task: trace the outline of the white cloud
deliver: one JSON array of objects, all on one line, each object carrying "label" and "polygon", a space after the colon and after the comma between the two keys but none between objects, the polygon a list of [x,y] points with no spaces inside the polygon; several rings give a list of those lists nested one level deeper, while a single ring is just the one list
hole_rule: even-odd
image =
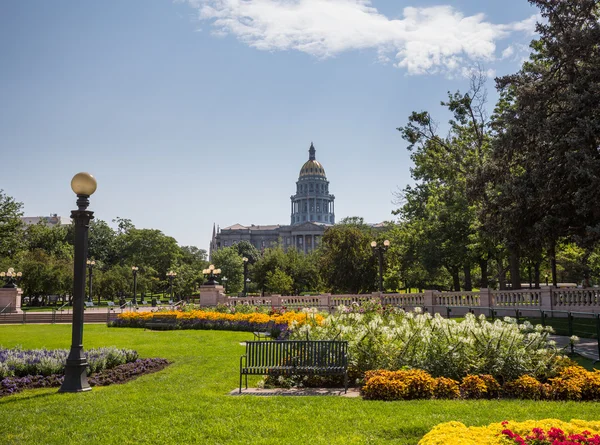
[{"label": "white cloud", "polygon": [[424,8],[410,7],[404,8],[402,19],[391,19],[380,13],[372,5],[371,0],[188,0],[189,4],[197,9],[201,20],[212,22],[216,35],[234,35],[243,42],[260,50],[273,51],[298,50],[322,59],[347,51],[366,49],[376,50],[378,60],[385,63],[395,57],[395,66],[406,69],[409,74],[444,72],[448,73],[461,72],[463,68],[477,62],[489,62],[496,59],[496,42],[516,32],[532,33],[535,26],[536,16],[508,24],[496,24],[489,22],[483,14],[466,16],[451,6],[437,6]]}]

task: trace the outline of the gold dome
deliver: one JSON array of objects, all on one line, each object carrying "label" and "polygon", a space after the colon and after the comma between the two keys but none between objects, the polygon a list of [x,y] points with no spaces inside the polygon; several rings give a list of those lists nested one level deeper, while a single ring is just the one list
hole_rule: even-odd
[{"label": "gold dome", "polygon": [[300,177],[309,176],[317,176],[326,177],[324,169],[322,165],[318,161],[314,160],[308,160],[302,167],[299,175]]}]

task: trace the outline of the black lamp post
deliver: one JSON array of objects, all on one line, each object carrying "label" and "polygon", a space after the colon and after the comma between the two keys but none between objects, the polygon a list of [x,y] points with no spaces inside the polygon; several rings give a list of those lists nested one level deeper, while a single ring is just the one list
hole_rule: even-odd
[{"label": "black lamp post", "polygon": [[548,277],[549,277],[547,273],[545,275],[545,281],[547,287],[548,285]]},{"label": "black lamp post", "polygon": [[[135,266],[132,266],[133,282],[133,304],[136,305],[137,303],[136,299],[137,297],[137,275],[139,268]],[[140,304],[144,303],[140,300]]]},{"label": "black lamp post", "polygon": [[381,246],[378,246],[376,241],[372,241],[370,245],[371,245],[374,254],[378,255],[379,269],[379,292],[383,292],[383,256],[384,252],[388,250],[390,244],[389,240],[385,240]]},{"label": "black lamp post", "polygon": [[219,269],[215,268],[215,266],[211,264],[208,268],[203,270],[203,274],[208,276],[207,277],[207,281],[203,284],[208,285],[215,285],[219,284],[216,280],[217,276],[221,273],[221,269]]},{"label": "black lamp post", "polygon": [[170,297],[172,301],[173,299],[173,280],[177,274],[177,273],[173,271],[170,271],[166,273],[169,280],[170,290]]},{"label": "black lamp post", "polygon": [[71,217],[75,226],[74,263],[73,306],[72,342],[70,351],[66,363],[64,380],[58,392],[79,392],[91,390],[87,380],[87,374],[86,369],[88,365],[87,360],[83,352],[83,314],[84,309],[86,265],[88,246],[88,237],[89,223],[93,216],[93,212],[87,210],[89,203],[89,196],[95,192],[97,185],[95,178],[90,173],[77,173],[71,181],[71,187],[78,197],[77,202],[78,210],[71,211]]},{"label": "black lamp post", "polygon": [[17,288],[17,283],[21,280],[22,276],[22,272],[14,272],[14,268],[10,267],[5,273],[4,271],[0,272],[0,278],[5,279],[5,284],[2,288]]},{"label": "black lamp post", "polygon": [[[93,286],[92,282],[93,278],[93,268],[95,265],[95,261],[93,260],[87,260],[86,262],[88,270],[88,275],[89,273],[88,280],[89,288],[88,293],[88,297],[87,301],[92,303],[92,294]],[[100,305],[100,301],[99,300],[98,305]]]},{"label": "black lamp post", "polygon": [[248,260],[247,256],[242,258],[243,262],[243,266],[244,284],[244,291],[243,293],[244,297],[247,297],[247,283],[250,281],[247,276],[248,274]]},{"label": "black lamp post", "polygon": [[224,276],[223,278],[222,276],[222,280],[225,290],[225,294],[227,294],[227,284],[228,278]]}]

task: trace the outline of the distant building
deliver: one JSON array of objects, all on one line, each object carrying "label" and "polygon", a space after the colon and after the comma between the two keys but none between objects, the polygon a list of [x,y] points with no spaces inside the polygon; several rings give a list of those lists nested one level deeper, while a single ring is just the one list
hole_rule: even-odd
[{"label": "distant building", "polygon": [[326,228],[335,223],[335,209],[334,204],[335,196],[329,193],[329,184],[323,167],[315,158],[315,146],[311,143],[309,150],[309,160],[301,167],[299,177],[296,183],[296,193],[290,197],[291,201],[290,225],[254,225],[246,226],[237,224],[221,229],[214,226],[210,247],[210,257],[212,252],[221,248],[230,246],[240,241],[248,241],[260,251],[266,248],[281,244],[285,250],[291,247],[303,252],[308,253],[317,247]]},{"label": "distant building", "polygon": [[52,214],[49,216],[23,217],[21,217],[21,221],[26,225],[34,225],[42,222],[50,226],[71,225],[71,218],[64,218],[56,214]]}]

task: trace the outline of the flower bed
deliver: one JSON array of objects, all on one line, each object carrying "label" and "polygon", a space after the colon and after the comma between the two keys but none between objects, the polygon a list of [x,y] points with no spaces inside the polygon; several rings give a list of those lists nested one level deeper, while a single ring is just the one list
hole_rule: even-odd
[{"label": "flower bed", "polygon": [[579,366],[568,366],[558,372],[556,376],[548,379],[548,383],[542,383],[533,377],[526,375],[520,377],[501,386],[492,375],[469,375],[463,378],[462,382],[444,377],[435,378],[423,370],[385,371],[387,370],[370,371],[365,374],[365,383],[362,389],[362,394],[365,399],[388,400],[428,399],[432,398],[443,399],[452,399],[456,398],[473,399],[508,397],[524,399],[547,400],[577,400],[596,401],[600,400],[600,369],[590,372]]},{"label": "flower bed", "polygon": [[[291,311],[280,313],[269,314],[257,312],[249,313],[229,313],[204,310],[188,310],[184,311],[161,311],[160,314],[177,315],[178,329],[209,329],[247,331],[251,332],[263,329],[271,321],[276,322],[275,330],[281,335],[290,327],[302,326],[308,323],[316,326],[323,321],[323,316],[307,311],[299,312]],[[117,320],[110,326],[123,327],[144,327],[147,322],[151,321],[155,312],[126,312],[118,315]]]},{"label": "flower bed", "polygon": [[[111,368],[106,368],[98,372],[91,374],[88,378],[88,383],[92,386],[107,386],[111,384],[115,384],[124,383],[138,376],[158,371],[166,367],[169,363],[167,360],[158,358],[148,358],[146,359],[137,359],[132,362],[121,364]],[[59,387],[62,383],[64,379],[63,375],[56,374],[46,375],[30,375],[22,377],[6,377],[0,380],[0,397],[15,394],[25,389],[29,389],[49,387]]]},{"label": "flower bed", "polygon": [[[47,376],[55,374],[63,374],[69,351],[65,349],[51,350],[42,349],[34,350],[24,350],[20,348],[14,348],[8,349],[0,347],[0,378],[11,377],[22,377],[34,375]],[[87,372],[89,374],[134,361],[138,358],[137,352],[129,349],[120,349],[113,347],[87,349],[86,354],[88,365]]]},{"label": "flower bed", "polygon": [[349,341],[349,371],[354,378],[361,378],[366,371],[376,369],[396,370],[405,368],[426,370],[431,376],[461,379],[470,374],[492,375],[500,382],[510,381],[527,374],[543,379],[555,374],[560,353],[547,338],[551,328],[534,326],[529,323],[517,324],[515,320],[509,318],[488,322],[484,316],[476,317],[469,313],[462,322],[442,318],[439,314],[432,316],[427,313],[413,313],[387,308],[376,308],[372,311],[361,313],[362,308],[349,308],[341,307],[336,315],[329,316],[319,324],[306,324],[292,327],[291,339],[327,340],[332,339]]},{"label": "flower bed", "polygon": [[[600,421],[593,421],[573,420],[566,422],[555,419],[546,419],[537,421],[533,420],[522,422],[511,421],[491,424],[483,427],[467,427],[462,423],[453,421],[437,425],[419,441],[419,445],[507,445],[512,443],[526,445],[541,445],[600,444]],[[543,436],[543,440],[535,439]],[[550,436],[556,437],[549,441]],[[570,440],[568,436],[574,439]]]}]

